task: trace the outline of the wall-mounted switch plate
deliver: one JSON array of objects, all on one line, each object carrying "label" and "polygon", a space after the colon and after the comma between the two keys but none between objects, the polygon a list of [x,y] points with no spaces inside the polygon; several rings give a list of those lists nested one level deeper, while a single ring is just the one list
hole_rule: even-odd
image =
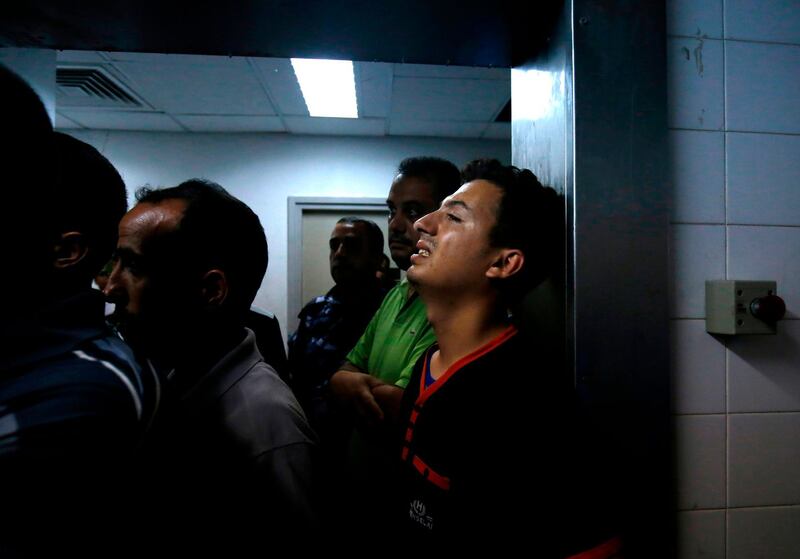
[{"label": "wall-mounted switch plate", "polygon": [[708,280],[706,284],[706,329],[708,333],[733,335],[738,334],[776,334],[776,322],[766,322],[753,315],[752,303],[763,298],[777,295],[776,291],[777,286],[775,281],[715,280]]}]

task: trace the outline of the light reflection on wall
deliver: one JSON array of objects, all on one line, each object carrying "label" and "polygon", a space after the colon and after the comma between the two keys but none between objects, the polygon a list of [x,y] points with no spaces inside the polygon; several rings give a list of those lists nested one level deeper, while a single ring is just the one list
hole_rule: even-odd
[{"label": "light reflection on wall", "polygon": [[554,72],[535,69],[512,69],[512,99],[524,99],[525,103],[512,103],[513,120],[536,120],[550,116],[558,100],[562,99],[564,94],[564,71]]}]

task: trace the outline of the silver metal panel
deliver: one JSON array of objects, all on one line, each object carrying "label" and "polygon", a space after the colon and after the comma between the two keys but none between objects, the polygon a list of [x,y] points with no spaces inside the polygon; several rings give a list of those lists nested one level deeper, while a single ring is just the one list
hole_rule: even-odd
[{"label": "silver metal panel", "polygon": [[609,449],[619,449],[620,497],[624,503],[630,548],[625,555],[636,556],[650,543],[643,556],[671,556],[672,509],[668,359],[668,208],[670,197],[665,178],[666,149],[665,12],[664,1],[635,1],[569,0],[545,51],[512,72],[512,159],[515,165],[532,169],[543,181],[565,193],[568,238],[566,319],[567,359],[580,393],[593,408],[609,412]]}]

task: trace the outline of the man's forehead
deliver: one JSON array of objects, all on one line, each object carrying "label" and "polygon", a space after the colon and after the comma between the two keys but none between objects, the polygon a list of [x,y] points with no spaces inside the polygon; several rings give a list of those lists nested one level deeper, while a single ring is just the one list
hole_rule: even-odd
[{"label": "man's forehead", "polygon": [[395,178],[391,186],[387,202],[391,202],[393,198],[398,199],[402,202],[418,202],[427,204],[434,198],[435,190],[432,184],[428,181],[420,177],[406,176],[399,174]]},{"label": "man's forehead", "polygon": [[179,199],[168,199],[157,203],[142,202],[138,204],[124,216],[120,224],[120,236],[133,235],[143,235],[149,237],[173,231],[177,228],[181,221],[186,207],[186,201]]},{"label": "man's forehead", "polygon": [[352,236],[359,236],[364,234],[366,229],[366,225],[360,221],[355,223],[337,223],[334,228],[331,235],[333,237],[341,235]]},{"label": "man's forehead", "polygon": [[497,205],[502,195],[502,190],[496,185],[489,181],[478,179],[464,184],[453,194],[445,198],[442,202],[442,206],[462,205],[472,209],[483,207],[488,204]]}]

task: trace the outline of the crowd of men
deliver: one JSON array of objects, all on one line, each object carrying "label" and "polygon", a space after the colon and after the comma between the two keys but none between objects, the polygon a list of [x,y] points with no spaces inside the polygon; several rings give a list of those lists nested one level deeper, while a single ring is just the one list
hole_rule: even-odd
[{"label": "crowd of men", "polygon": [[[127,210],[125,185],[111,163],[90,145],[52,130],[45,109],[25,82],[0,66],[5,130],[16,140],[5,148],[6,219],[0,222],[10,255],[5,272],[0,355],[0,468],[4,482],[0,556],[224,553],[233,557],[287,545],[296,550],[320,549],[369,555],[478,545],[511,552],[523,547],[537,557],[602,559],[621,556],[621,542],[606,491],[580,468],[587,458],[573,388],[547,350],[518,329],[523,296],[560,270],[563,252],[564,200],[529,171],[478,159],[460,169],[439,157],[411,157],[401,162],[388,190],[388,246],[395,265],[407,273],[401,282],[387,286],[383,232],[372,220],[345,216],[334,225],[329,244],[333,289],[311,300],[301,311],[299,327],[289,338],[288,372],[258,349],[265,345],[247,325],[268,265],[268,244],[259,218],[247,205],[213,182],[194,178],[171,188],[139,189],[133,209]],[[104,268],[102,292],[91,284]],[[105,318],[105,303],[114,303],[114,314]]]}]

